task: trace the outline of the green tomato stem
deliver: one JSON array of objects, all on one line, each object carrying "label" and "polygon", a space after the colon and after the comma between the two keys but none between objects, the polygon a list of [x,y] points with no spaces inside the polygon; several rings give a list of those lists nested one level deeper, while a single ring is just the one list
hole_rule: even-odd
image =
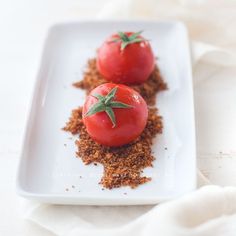
[{"label": "green tomato stem", "polygon": [[132,108],[133,106],[118,101],[114,101],[115,96],[118,89],[119,88],[115,87],[105,96],[100,95],[102,94],[94,94],[90,95],[92,96],[98,100],[99,101],[92,106],[91,106],[84,116],[85,117],[87,117],[95,114],[101,112],[106,112],[111,121],[113,126],[112,127],[113,129],[116,125],[116,118],[113,109],[118,108],[124,108],[122,109]]}]

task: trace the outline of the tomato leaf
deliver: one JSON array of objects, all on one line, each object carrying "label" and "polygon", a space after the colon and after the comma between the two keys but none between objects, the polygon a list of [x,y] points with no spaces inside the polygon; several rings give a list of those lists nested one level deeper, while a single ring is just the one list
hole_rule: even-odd
[{"label": "tomato leaf", "polygon": [[129,42],[122,42],[121,46],[121,50],[124,50],[126,47],[127,46],[131,43]]},{"label": "tomato leaf", "polygon": [[144,39],[140,38],[135,38],[137,39],[133,39],[132,42],[129,43],[135,43],[144,41]]},{"label": "tomato leaf", "polygon": [[129,37],[129,41],[132,41],[138,37],[143,31],[139,31],[139,32],[134,33],[130,36]]},{"label": "tomato leaf", "polygon": [[100,101],[103,101],[105,99],[104,96],[103,96],[99,94],[92,94],[91,96],[95,97],[96,98]]},{"label": "tomato leaf", "polygon": [[106,107],[106,110],[105,111],[109,117],[113,125],[112,127],[113,129],[116,125],[116,121],[114,112],[111,107]]},{"label": "tomato leaf", "polygon": [[117,87],[114,87],[107,95],[105,101],[106,106],[111,100],[113,100],[115,95],[117,91]]},{"label": "tomato leaf", "polygon": [[99,112],[105,111],[106,107],[105,106],[102,102],[99,102],[95,104],[91,107],[90,108],[86,114],[85,113],[84,117],[90,116]]},{"label": "tomato leaf", "polygon": [[123,32],[118,32],[118,34],[120,37],[122,41],[129,41],[129,37]]},{"label": "tomato leaf", "polygon": [[133,106],[120,102],[112,101],[111,103],[110,101],[110,106],[113,108],[132,108]]}]

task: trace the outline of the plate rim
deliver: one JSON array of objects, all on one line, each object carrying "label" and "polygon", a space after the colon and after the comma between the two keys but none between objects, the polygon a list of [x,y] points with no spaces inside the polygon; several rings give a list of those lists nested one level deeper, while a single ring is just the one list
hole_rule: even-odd
[{"label": "plate rim", "polygon": [[37,89],[40,85],[40,78],[45,64],[44,60],[48,45],[49,37],[54,29],[60,27],[65,27],[70,25],[91,24],[109,24],[116,23],[127,24],[132,23],[139,24],[137,23],[156,24],[179,25],[183,31],[188,44],[187,47],[187,56],[189,59],[187,62],[188,71],[188,76],[191,80],[190,84],[191,88],[190,88],[192,108],[192,116],[193,128],[192,126],[194,147],[193,153],[194,155],[192,158],[194,161],[195,170],[194,175],[194,182],[187,192],[180,193],[182,195],[195,190],[197,186],[197,174],[196,165],[197,161],[196,156],[196,141],[195,116],[193,87],[193,83],[190,48],[190,43],[186,26],[182,21],[170,20],[166,21],[152,20],[134,20],[136,19],[128,20],[88,20],[85,19],[81,20],[72,20],[58,22],[50,26],[47,31],[43,40],[36,76],[30,98],[29,106],[27,112],[27,119],[23,134],[23,141],[21,145],[20,156],[18,163],[16,177],[16,193],[20,196],[46,203],[66,204],[87,205],[141,205],[152,204],[169,200],[178,197],[178,194],[171,197],[146,197],[144,198],[140,196],[125,198],[108,197],[104,196],[95,198],[97,203],[93,203],[94,198],[84,195],[80,196],[60,194],[42,193],[36,193],[26,190],[22,183],[21,177],[23,168],[24,161],[26,161],[24,155],[27,148],[27,138],[30,132],[30,128],[33,118],[33,109],[37,99]]}]

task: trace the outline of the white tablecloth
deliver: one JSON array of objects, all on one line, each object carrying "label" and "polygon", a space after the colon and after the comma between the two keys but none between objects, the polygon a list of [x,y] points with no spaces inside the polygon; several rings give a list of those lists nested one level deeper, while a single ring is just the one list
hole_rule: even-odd
[{"label": "white tablecloth", "polygon": [[[60,211],[64,213],[65,208],[44,208],[47,206],[41,206],[33,211],[26,206],[27,202],[15,195],[15,174],[21,146],[23,132],[26,122],[26,114],[29,107],[29,98],[31,94],[38,66],[43,41],[48,27],[56,21],[85,18],[111,18],[178,19],[185,22],[189,30],[194,47],[194,54],[196,58],[202,57],[200,61],[196,60],[193,66],[197,137],[198,166],[204,176],[212,183],[223,186],[228,185],[236,185],[236,78],[236,70],[234,58],[236,50],[236,1],[221,1],[181,0],[177,1],[133,0],[106,1],[102,0],[97,1],[93,0],[81,1],[77,0],[47,0],[36,1],[24,0],[18,1],[14,0],[8,1],[0,0],[0,115],[0,231],[0,235],[53,235],[50,232],[22,218],[26,215],[34,221],[45,226],[42,217],[45,213],[52,216]],[[96,225],[100,227],[111,227],[117,225],[122,225],[150,210],[151,206],[141,207],[100,208],[92,207],[79,207],[74,211],[85,221],[81,224]],[[102,216],[110,214],[107,220],[100,220]],[[30,210],[30,213],[25,214],[26,208]],[[145,221],[145,216],[140,219]],[[61,228],[61,234],[65,229]],[[229,190],[218,190],[224,192]],[[54,227],[58,229],[58,225]]]}]

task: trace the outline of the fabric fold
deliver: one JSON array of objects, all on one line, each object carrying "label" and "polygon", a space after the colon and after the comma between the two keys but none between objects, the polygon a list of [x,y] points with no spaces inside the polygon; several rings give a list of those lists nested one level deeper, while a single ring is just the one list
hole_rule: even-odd
[{"label": "fabric fold", "polygon": [[[205,235],[210,236],[218,236],[222,235],[222,232],[227,232],[227,235],[231,236],[235,235],[236,226],[235,222],[236,218],[236,187],[220,187],[211,185],[203,187],[195,192],[190,193],[181,198],[156,206],[146,213],[126,224],[111,228],[103,227],[94,227],[90,222],[82,220],[80,217],[75,215],[73,211],[74,206],[65,206],[47,205],[34,209],[31,213],[29,219],[56,234],[62,236],[75,236],[79,235],[84,236],[100,235],[107,236],[112,235],[117,236],[134,234],[138,236],[152,235],[152,233],[168,236],[186,236],[199,236]],[[102,208],[98,208],[97,211],[102,211]],[[110,217],[111,213],[106,216]]]}]

